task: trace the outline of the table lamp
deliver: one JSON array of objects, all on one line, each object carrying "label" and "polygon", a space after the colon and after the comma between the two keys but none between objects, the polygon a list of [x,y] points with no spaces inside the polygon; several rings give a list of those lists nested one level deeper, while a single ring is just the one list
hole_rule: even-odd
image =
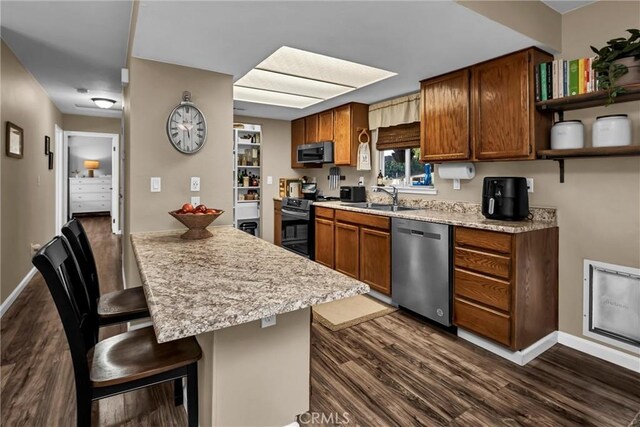
[{"label": "table lamp", "polygon": [[83,164],[84,168],[88,170],[88,177],[94,177],[94,171],[95,169],[99,169],[100,165],[100,162],[96,160],[85,160]]}]

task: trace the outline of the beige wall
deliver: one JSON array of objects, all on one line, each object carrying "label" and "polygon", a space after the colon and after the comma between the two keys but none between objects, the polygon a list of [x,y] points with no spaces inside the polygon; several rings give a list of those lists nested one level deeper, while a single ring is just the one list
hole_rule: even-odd
[{"label": "beige wall", "polygon": [[[273,221],[273,197],[278,196],[278,185],[280,177],[296,177],[301,175],[290,168],[291,133],[289,121],[278,120],[240,116],[234,116],[234,122],[250,124],[258,124],[262,126],[262,183],[263,190],[261,206],[262,238],[273,243],[274,232]],[[267,176],[272,176],[272,184],[267,184]]]},{"label": "beige wall", "polygon": [[72,131],[91,132],[121,134],[121,118],[110,118],[67,114],[63,114],[62,118],[63,124],[62,128],[66,131]]},{"label": "beige wall", "polygon": [[[62,125],[62,115],[36,80],[23,66],[2,40],[1,45],[1,133],[1,236],[1,301],[5,300],[32,267],[31,260],[30,243],[44,244],[55,235],[55,177],[54,170],[48,170],[48,157],[44,155],[44,135],[50,136],[53,147],[55,137],[54,124]],[[5,155],[5,128],[8,120],[24,129],[24,158],[20,159],[10,158]]]},{"label": "beige wall", "polygon": [[[137,269],[131,253],[129,233],[139,231],[181,229],[182,225],[167,214],[190,200],[190,195],[199,195],[203,204],[227,211],[216,221],[217,225],[232,224],[232,127],[233,123],[232,102],[232,76],[153,61],[130,58],[130,82],[125,92],[125,124],[129,125],[125,133],[126,170],[125,197],[125,275],[129,288],[140,283]],[[193,101],[202,111],[207,120],[208,130],[206,145],[195,155],[186,155],[179,152],[168,141],[165,128],[167,118],[173,108],[180,103],[185,89],[191,92]],[[154,176],[162,177],[162,192],[150,193],[150,178]],[[189,184],[191,175],[201,177],[201,192],[190,193]]]}]

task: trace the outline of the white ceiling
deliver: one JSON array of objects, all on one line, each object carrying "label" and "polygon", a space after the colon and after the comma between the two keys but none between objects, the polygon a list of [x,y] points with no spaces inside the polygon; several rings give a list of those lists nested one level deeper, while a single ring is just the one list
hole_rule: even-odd
[{"label": "white ceiling", "polygon": [[288,46],[388,70],[399,75],[302,110],[241,102],[235,102],[236,114],[289,120],[352,101],[370,103],[417,91],[420,80],[539,43],[451,1],[411,2],[390,1],[368,2],[309,1],[297,2],[187,2],[143,0],[140,6],[133,51],[133,56],[231,74],[237,80],[281,46]]},{"label": "white ceiling", "polygon": [[590,0],[586,1],[580,0],[542,0],[545,4],[561,14],[567,13],[568,12],[582,7],[595,2],[597,0]]},{"label": "white ceiling", "polygon": [[[71,1],[4,1],[0,3],[1,10],[0,21],[2,38],[25,66],[41,84],[54,102],[63,113],[109,117],[119,117],[121,113],[117,111],[97,109],[90,97],[107,97],[118,101],[113,109],[121,109],[121,96],[120,69],[125,66],[132,5],[131,1],[91,1],[87,2]],[[90,94],[80,94],[75,90],[80,87],[90,89]]]}]

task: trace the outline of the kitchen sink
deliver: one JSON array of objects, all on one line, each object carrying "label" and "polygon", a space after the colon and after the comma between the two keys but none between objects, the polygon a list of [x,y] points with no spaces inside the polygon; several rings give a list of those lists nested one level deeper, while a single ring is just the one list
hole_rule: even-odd
[{"label": "kitchen sink", "polygon": [[368,209],[382,211],[392,211],[396,212],[399,211],[403,211],[416,210],[413,208],[402,206],[397,206],[395,207],[391,205],[383,204],[369,203],[363,202],[361,203],[342,203],[343,206],[355,207],[363,209]]}]

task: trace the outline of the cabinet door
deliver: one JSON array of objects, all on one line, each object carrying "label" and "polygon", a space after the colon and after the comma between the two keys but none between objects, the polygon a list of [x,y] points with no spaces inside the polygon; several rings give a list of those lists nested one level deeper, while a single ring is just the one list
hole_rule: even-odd
[{"label": "cabinet door", "polygon": [[334,269],[334,222],[335,221],[321,218],[316,218],[315,223],[315,261],[330,268]]},{"label": "cabinet door", "polygon": [[531,146],[530,108],[534,108],[529,89],[529,51],[522,51],[472,67],[472,137],[475,160],[492,159],[517,159],[528,158],[535,155]]},{"label": "cabinet door", "polygon": [[465,160],[470,158],[469,109],[470,105],[469,92],[469,68],[435,78],[421,83],[421,157],[424,162],[454,160]]},{"label": "cabinet door", "polygon": [[333,141],[334,133],[333,110],[329,110],[318,114],[319,130],[318,137],[319,141]]},{"label": "cabinet door", "polygon": [[334,109],[333,115],[334,117],[334,125],[333,129],[334,133],[334,163],[337,165],[350,165],[351,161],[351,108],[348,104]]},{"label": "cabinet door", "polygon": [[359,267],[359,226],[339,222],[335,222],[335,270],[357,279]]},{"label": "cabinet door", "polygon": [[362,227],[360,230],[360,280],[368,284],[374,290],[387,295],[391,295],[391,274],[390,270],[391,262],[391,238],[389,232],[381,231]]},{"label": "cabinet door", "polygon": [[304,118],[300,118],[291,122],[291,168],[303,168],[305,165],[297,162],[297,146],[305,143],[305,122]]},{"label": "cabinet door", "polygon": [[305,143],[312,143],[319,142],[318,131],[319,131],[318,126],[318,115],[314,114],[304,118],[305,124]]},{"label": "cabinet door", "polygon": [[281,216],[281,201],[274,201],[274,245],[281,246],[282,231]]}]

